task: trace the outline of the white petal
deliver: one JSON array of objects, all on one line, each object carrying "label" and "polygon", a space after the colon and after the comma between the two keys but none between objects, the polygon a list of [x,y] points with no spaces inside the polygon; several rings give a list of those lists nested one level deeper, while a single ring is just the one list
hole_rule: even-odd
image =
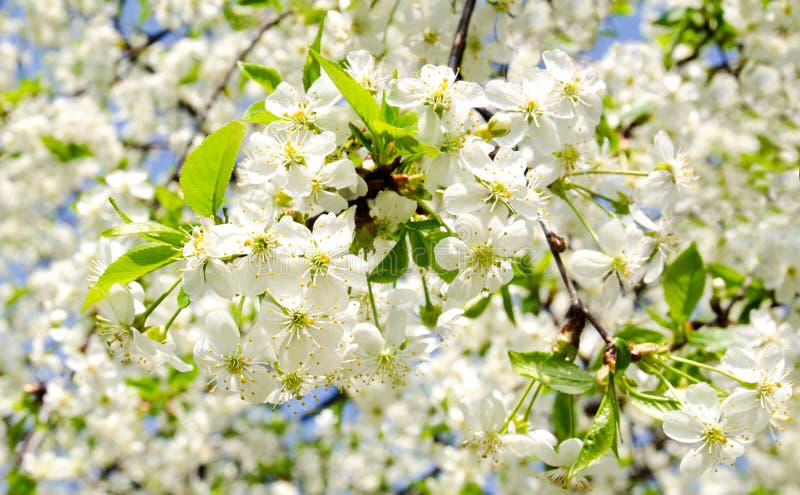
[{"label": "white petal", "polygon": [[660,159],[665,162],[669,162],[673,160],[675,155],[673,142],[665,131],[661,130],[657,134],[654,139],[654,145]]},{"label": "white petal", "polygon": [[571,258],[571,267],[576,278],[586,281],[591,281],[598,282],[610,271],[612,259],[603,253],[592,250],[582,249],[574,252]]},{"label": "white petal", "polygon": [[704,430],[702,424],[683,411],[669,411],[664,415],[663,426],[664,433],[674,440],[685,443],[695,443],[701,441]]},{"label": "white petal", "polygon": [[459,268],[465,265],[467,257],[468,249],[467,245],[462,241],[454,237],[448,237],[443,239],[435,246],[434,251],[436,261],[440,266],[446,270],[451,270]]}]

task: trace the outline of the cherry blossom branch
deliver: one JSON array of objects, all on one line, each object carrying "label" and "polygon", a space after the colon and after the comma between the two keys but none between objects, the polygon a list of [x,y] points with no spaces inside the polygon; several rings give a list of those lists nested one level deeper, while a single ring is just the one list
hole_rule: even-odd
[{"label": "cherry blossom branch", "polygon": [[454,72],[458,72],[462,62],[464,53],[466,46],[467,35],[470,21],[475,5],[475,0],[465,0],[464,7],[453,41],[452,46],[448,60],[448,65]]},{"label": "cherry blossom branch", "polygon": [[277,25],[291,13],[290,11],[285,11],[273,19],[266,22],[259,27],[248,45],[241,51],[237,55],[218,84],[214,88],[210,97],[203,108],[195,114],[194,121],[194,129],[192,134],[188,140],[177,162],[175,171],[167,182],[177,181],[180,176],[180,172],[193,143],[200,133],[211,109],[218,98],[227,85],[237,66],[237,62],[247,57],[268,30]]},{"label": "cherry blossom branch", "polygon": [[[580,319],[584,318],[592,324],[608,347],[613,346],[613,342],[609,334],[595,316],[590,312],[580,296],[572,280],[567,273],[561,255],[566,249],[566,243],[564,238],[559,236],[553,232],[543,221],[539,221],[558,269],[561,277],[568,291],[572,304],[572,311],[575,319]],[[574,328],[579,333],[584,325],[580,325],[581,328]]]}]

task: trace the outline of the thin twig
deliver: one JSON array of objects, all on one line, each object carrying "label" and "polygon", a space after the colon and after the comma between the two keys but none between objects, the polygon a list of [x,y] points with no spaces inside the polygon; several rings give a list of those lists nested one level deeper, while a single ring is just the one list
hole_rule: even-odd
[{"label": "thin twig", "polygon": [[572,280],[568,275],[562,259],[561,254],[566,248],[565,240],[552,231],[543,221],[539,221],[561,277],[568,291],[574,310],[579,311],[595,328],[603,340],[607,345],[614,345],[609,334],[595,316],[590,312],[580,296]]},{"label": "thin twig", "polygon": [[727,306],[723,308],[719,308],[719,312],[714,323],[718,326],[723,327],[729,326],[730,322],[730,314],[735,304],[744,299],[745,296],[753,281],[752,277],[748,276],[744,281],[739,291],[732,297]]},{"label": "thin twig", "polygon": [[237,54],[234,61],[228,68],[222,79],[214,88],[210,97],[203,108],[198,112],[194,112],[194,129],[192,135],[188,140],[177,162],[175,170],[168,182],[176,181],[179,179],[181,169],[193,142],[201,132],[210,111],[219,96],[224,90],[237,67],[237,62],[247,57],[267,31],[278,24],[291,13],[287,11],[281,14],[277,17],[261,25],[256,32],[247,47]]},{"label": "thin twig", "polygon": [[453,41],[452,46],[448,60],[448,65],[454,72],[458,72],[462,62],[466,44],[468,30],[470,21],[475,5],[475,0],[465,0],[464,7]]}]

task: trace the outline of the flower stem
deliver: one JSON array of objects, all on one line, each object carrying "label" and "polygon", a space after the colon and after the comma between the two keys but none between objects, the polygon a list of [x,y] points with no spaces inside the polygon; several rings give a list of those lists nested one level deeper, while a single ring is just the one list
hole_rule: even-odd
[{"label": "flower stem", "polygon": [[526,422],[530,414],[533,406],[540,392],[543,387],[543,383],[539,383],[527,407],[523,417]]},{"label": "flower stem", "polygon": [[637,390],[626,385],[626,392],[630,395],[644,400],[648,400],[658,402],[675,402],[675,399],[671,399],[666,397],[657,396],[637,391]]},{"label": "flower stem", "polygon": [[[664,368],[669,370],[685,378],[693,383],[699,383],[702,381],[692,376],[676,367],[664,364]],[[728,394],[726,391],[712,383],[708,383],[711,387],[715,389],[719,393],[721,393],[727,396]]]},{"label": "flower stem", "polygon": [[176,310],[166,323],[164,327],[164,333],[166,334],[174,321],[184,308],[180,306],[179,305],[177,309]]},{"label": "flower stem", "polygon": [[591,236],[601,251],[602,253],[603,248],[597,235],[589,224],[585,218],[575,206],[573,202],[565,195],[562,196],[562,198],[570,207],[583,225]]},{"label": "flower stem", "polygon": [[[610,211],[601,203],[594,197],[593,192],[587,189],[577,185],[573,185],[574,189],[583,197],[591,202],[597,206],[607,215],[612,218],[616,216],[614,212]],[[606,199],[604,196],[598,195],[596,196]]]},{"label": "flower stem", "polygon": [[444,227],[447,232],[452,234],[454,232],[450,228],[436,212],[428,205],[424,202],[420,200],[417,204],[431,216],[431,217],[435,219]]},{"label": "flower stem", "polygon": [[368,293],[370,301],[372,313],[374,321],[374,324],[377,329],[383,333],[383,331],[380,325],[379,321],[377,308],[374,297],[371,284],[368,279],[367,281]]},{"label": "flower stem", "polygon": [[433,307],[432,303],[430,299],[429,291],[426,283],[424,270],[420,269],[420,275],[423,289],[424,293],[426,308],[431,308]]},{"label": "flower stem", "polygon": [[143,313],[137,317],[137,323],[143,325],[146,321],[149,316],[174,289],[180,284],[182,280],[182,276],[181,276],[156,299],[152,302],[147,307]]},{"label": "flower stem", "polygon": [[507,417],[499,433],[502,434],[506,432],[511,422],[520,408],[525,399],[532,388],[536,380],[531,380],[524,392],[520,398],[517,402],[512,410]]},{"label": "flower stem", "polygon": [[574,172],[568,175],[574,176],[602,174],[619,175],[642,176],[648,176],[649,172],[644,171],[622,170],[595,169],[597,170],[591,170]]},{"label": "flower stem", "polygon": [[243,312],[245,301],[245,297],[244,295],[240,295],[240,300],[238,305],[237,314],[237,325],[241,330],[243,317]]},{"label": "flower stem", "polygon": [[673,355],[669,355],[671,360],[682,363],[699,368],[705,369],[714,372],[732,379],[744,385],[752,385],[752,383],[747,382],[729,372],[725,371],[713,366],[677,356]]}]

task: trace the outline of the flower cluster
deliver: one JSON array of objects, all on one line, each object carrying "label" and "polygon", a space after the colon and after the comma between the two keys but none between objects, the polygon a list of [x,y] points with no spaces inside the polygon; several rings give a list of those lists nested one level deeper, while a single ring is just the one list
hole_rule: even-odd
[{"label": "flower cluster", "polygon": [[[65,0],[38,2],[0,2],[0,313],[0,431],[6,435],[0,455],[8,493],[408,493],[639,493],[789,493],[797,490],[797,398],[791,377],[798,360],[800,271],[796,165],[800,147],[796,106],[799,9],[789,0],[564,2],[497,0],[481,2],[390,1],[291,1]],[[641,25],[606,49],[596,36],[633,23]]]}]

